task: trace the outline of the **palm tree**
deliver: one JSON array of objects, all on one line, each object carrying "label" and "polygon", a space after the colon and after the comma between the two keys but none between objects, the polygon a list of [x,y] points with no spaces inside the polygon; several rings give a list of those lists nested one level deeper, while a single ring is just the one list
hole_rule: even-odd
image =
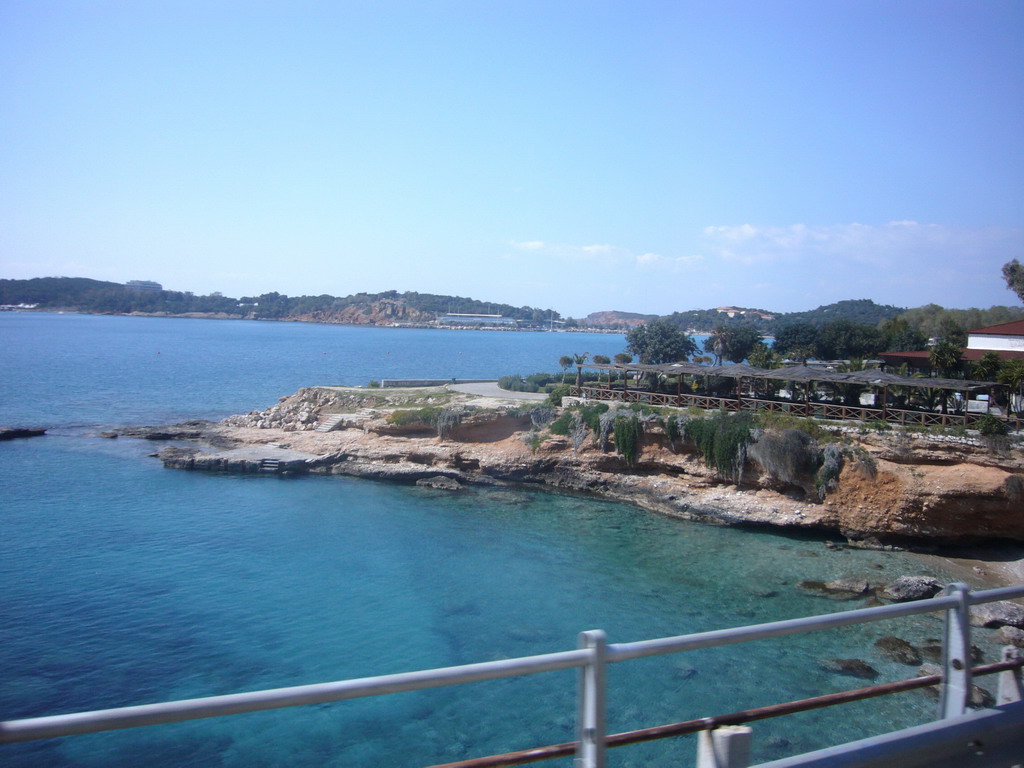
[{"label": "palm tree", "polygon": [[577,367],[576,387],[582,387],[582,370],[581,365],[587,362],[589,355],[588,353],[581,354],[572,354],[573,362]]},{"label": "palm tree", "polygon": [[1020,413],[1024,408],[1024,360],[1017,359],[1004,362],[997,375],[997,381],[1007,386],[1010,391],[1010,405],[1013,412]]},{"label": "palm tree", "polygon": [[566,377],[568,368],[573,365],[574,359],[570,356],[561,356],[558,361],[559,366],[562,368],[563,372],[562,383],[565,383],[565,379]]},{"label": "palm tree", "polygon": [[948,341],[941,341],[932,348],[929,357],[929,362],[932,369],[936,369],[942,374],[946,374],[958,368],[961,358],[962,348]]}]

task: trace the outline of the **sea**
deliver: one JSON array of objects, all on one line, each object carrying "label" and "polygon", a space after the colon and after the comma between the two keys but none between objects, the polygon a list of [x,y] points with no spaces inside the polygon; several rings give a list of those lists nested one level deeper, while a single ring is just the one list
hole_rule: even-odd
[{"label": "sea", "polygon": [[[949,577],[904,554],[828,548],[822,540],[667,519],[627,504],[524,487],[467,488],[455,493],[355,478],[218,475],[164,469],[149,441],[98,437],[110,427],[220,418],[271,406],[282,396],[309,385],[362,385],[379,378],[483,378],[556,370],[559,356],[584,353],[612,355],[625,349],[623,335],[376,328],[293,323],[0,312],[0,424],[47,427],[47,436],[0,443],[0,720],[32,717],[433,668],[572,649],[581,630],[603,628],[613,644],[863,607],[866,600],[836,601],[803,590],[799,582],[857,576],[878,585],[908,573]],[[575,674],[565,671],[392,696],[0,746],[0,764],[13,768],[166,766],[295,767],[422,766],[572,740],[575,726]],[[941,636],[939,617],[930,616],[615,664],[608,669],[608,725],[617,732],[862,687],[867,681],[837,675],[821,666],[831,658],[861,658],[878,671],[878,682],[914,677],[916,669],[881,657],[873,643],[887,634],[925,645]],[[767,760],[926,721],[938,705],[921,691],[754,723],[754,759]],[[685,766],[694,764],[695,739],[685,737],[611,750],[611,766]]]}]

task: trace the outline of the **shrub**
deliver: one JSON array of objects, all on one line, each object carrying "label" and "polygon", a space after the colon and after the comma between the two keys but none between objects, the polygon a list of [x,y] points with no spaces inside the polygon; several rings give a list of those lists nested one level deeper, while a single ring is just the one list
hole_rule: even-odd
[{"label": "shrub", "polygon": [[983,414],[976,420],[975,427],[982,436],[990,437],[991,436],[1004,436],[1009,433],[1009,429],[1006,423],[991,414]]},{"label": "shrub", "polygon": [[578,453],[584,442],[588,433],[587,425],[580,411],[577,410],[572,412],[571,422],[569,426],[569,432],[572,440],[574,452]]},{"label": "shrub", "polygon": [[570,389],[570,385],[566,384],[558,384],[553,387],[549,393],[547,402],[551,405],[556,406],[561,406],[563,398],[569,394]]},{"label": "shrub", "polygon": [[598,420],[598,428],[597,430],[599,446],[602,452],[607,451],[607,442],[616,418],[616,413],[612,411],[605,411],[600,414]]},{"label": "shrub", "polygon": [[540,432],[534,429],[532,430],[524,436],[524,441],[532,453],[536,453],[542,442],[542,438]]},{"label": "shrub", "polygon": [[548,424],[555,418],[556,414],[555,408],[549,405],[539,405],[529,412],[532,424],[536,428],[541,428]]},{"label": "shrub", "polygon": [[614,437],[617,454],[621,455],[629,467],[635,467],[638,462],[641,451],[641,445],[643,430],[640,420],[636,414],[626,416],[620,416],[614,419]]},{"label": "shrub", "polygon": [[862,477],[874,480],[877,476],[877,463],[874,457],[862,448],[855,446],[850,451],[850,457],[853,467]]},{"label": "shrub", "polygon": [[539,372],[526,377],[526,383],[537,386],[537,391],[551,383],[557,380],[555,374]]},{"label": "shrub", "polygon": [[431,426],[435,426],[438,415],[442,409],[438,407],[426,407],[419,409],[406,409],[393,411],[387,418],[387,422],[393,424],[401,426],[420,423]]},{"label": "shrub", "polygon": [[751,419],[749,414],[743,413],[731,416],[723,411],[708,419],[693,419],[685,423],[684,431],[688,439],[692,440],[708,466],[716,470],[719,475],[737,483],[741,481],[747,446],[751,440]]},{"label": "shrub", "polygon": [[434,423],[437,433],[439,439],[445,439],[450,435],[452,431],[461,421],[463,414],[463,409],[458,406],[441,409],[434,418]]},{"label": "shrub", "polygon": [[578,415],[578,411],[570,410],[565,410],[559,417],[551,422],[548,426],[549,431],[554,435],[568,436],[572,419],[574,415]]},{"label": "shrub", "polygon": [[836,444],[828,444],[822,451],[821,464],[815,476],[815,487],[818,494],[819,500],[823,501],[828,493],[836,489],[841,472],[844,458],[843,451]]},{"label": "shrub", "polygon": [[664,425],[665,433],[672,451],[676,451],[676,443],[682,435],[682,431],[688,417],[680,415],[671,415],[665,416]]},{"label": "shrub", "polygon": [[368,384],[369,389],[370,388],[379,388],[381,383],[377,380],[370,380]]},{"label": "shrub", "polygon": [[833,439],[832,433],[825,429],[814,418],[806,418],[783,413],[766,411],[757,411],[754,417],[754,423],[767,431],[779,431],[791,429],[803,432],[819,442],[823,442]]},{"label": "shrub", "polygon": [[579,406],[579,411],[588,428],[595,433],[599,431],[601,415],[609,411],[609,405],[603,402],[594,404]]},{"label": "shrub", "polygon": [[815,472],[821,460],[821,456],[815,441],[804,432],[796,429],[787,429],[780,431],[773,430],[764,432],[758,440],[750,446],[749,454],[770,476],[783,483],[791,485],[800,485],[802,479]]}]

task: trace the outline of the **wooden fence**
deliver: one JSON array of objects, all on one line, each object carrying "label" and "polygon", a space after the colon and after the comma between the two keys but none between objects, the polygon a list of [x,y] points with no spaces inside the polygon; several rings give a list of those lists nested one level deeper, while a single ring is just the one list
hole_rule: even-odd
[{"label": "wooden fence", "polygon": [[[853,406],[824,402],[775,400],[755,398],[720,397],[691,394],[670,394],[595,386],[574,386],[570,387],[570,396],[594,400],[644,404],[653,406],[686,408],[695,407],[705,410],[723,410],[732,412],[761,410],[822,419],[867,421],[875,420],[904,425],[935,426],[973,426],[984,414],[965,411],[947,413],[879,407]],[[1020,428],[1019,419],[1002,418],[1013,428]]]}]

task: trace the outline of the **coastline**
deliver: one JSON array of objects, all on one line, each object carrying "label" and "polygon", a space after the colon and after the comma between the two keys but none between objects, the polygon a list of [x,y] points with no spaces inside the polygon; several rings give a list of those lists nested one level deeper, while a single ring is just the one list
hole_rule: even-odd
[{"label": "coastline", "polygon": [[357,328],[396,328],[434,330],[476,331],[497,332],[564,333],[574,333],[608,335],[624,335],[627,330],[583,327],[560,329],[538,327],[512,328],[496,326],[492,327],[472,326],[438,325],[431,323],[355,323],[298,317],[276,318],[256,318],[238,314],[193,312],[183,313],[147,312],[93,312],[71,308],[49,308],[47,309],[14,309],[6,311],[28,314],[69,314],[120,317],[219,320],[233,320],[251,322],[267,322],[300,323],[329,326],[333,325]]},{"label": "coastline", "polygon": [[[869,454],[876,473],[872,478],[848,461],[837,488],[821,502],[805,488],[781,484],[748,460],[741,486],[722,479],[702,461],[693,447],[672,445],[654,430],[644,438],[643,456],[637,467],[628,467],[619,456],[589,443],[575,451],[567,437],[539,432],[531,423],[530,410],[537,406],[499,397],[478,397],[442,387],[380,390],[337,387],[311,387],[285,397],[274,407],[196,428],[194,422],[183,429],[119,430],[125,436],[191,440],[190,447],[172,446],[159,453],[166,467],[206,471],[341,474],[411,483],[443,480],[457,485],[513,483],[598,495],[679,519],[734,526],[761,527],[818,536],[858,547],[903,549],[940,562],[949,569],[997,583],[1024,582],[1024,514],[1007,495],[1007,478],[1024,473],[1024,457],[995,457],[974,446],[931,442],[924,436],[916,438],[911,461],[905,445],[891,446],[891,436],[870,434],[857,438],[856,451]],[[422,407],[458,407],[469,412],[443,441],[430,424],[393,422],[390,413]],[[330,419],[329,430],[315,430]]]}]

